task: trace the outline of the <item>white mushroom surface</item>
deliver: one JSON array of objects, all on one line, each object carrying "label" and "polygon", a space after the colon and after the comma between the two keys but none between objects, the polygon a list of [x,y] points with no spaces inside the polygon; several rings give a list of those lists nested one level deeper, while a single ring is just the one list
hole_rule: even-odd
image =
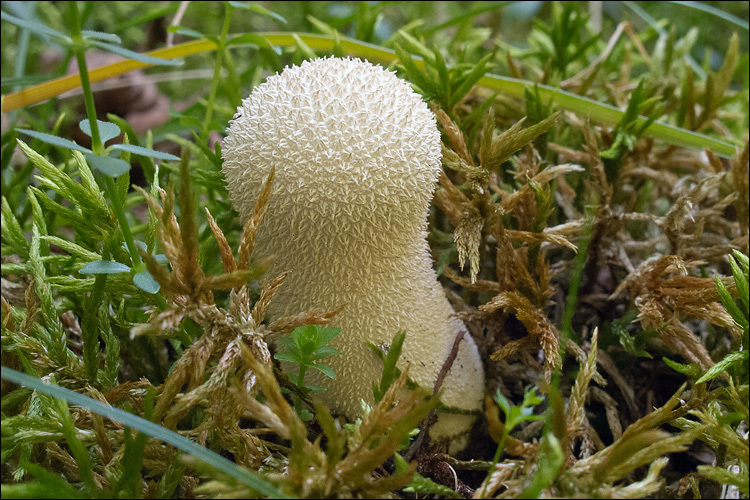
[{"label": "white mushroom surface", "polygon": [[[275,257],[271,273],[291,272],[269,307],[270,320],[316,308],[331,308],[346,304],[331,324],[342,328],[342,333],[330,344],[342,353],[324,359],[338,374],[334,381],[311,369],[308,382],[327,388],[319,397],[333,409],[352,419],[362,415],[361,399],[373,404],[372,384],[380,379],[383,365],[366,344],[387,345],[400,329],[407,333],[399,365],[402,370],[410,363],[409,375],[416,383],[431,390],[458,332],[466,327],[456,318],[433,269],[426,236],[429,207],[441,167],[441,145],[434,115],[410,85],[382,67],[356,59],[332,57],[303,62],[267,79],[243,101],[223,143],[224,171],[231,201],[245,222],[271,169],[275,166],[275,180],[265,216],[258,231],[254,255]],[[468,332],[460,344],[458,356],[442,386],[441,403],[470,411],[480,408],[484,392],[484,370],[475,344]],[[430,434],[435,438],[466,434],[474,417],[442,414]]]}]

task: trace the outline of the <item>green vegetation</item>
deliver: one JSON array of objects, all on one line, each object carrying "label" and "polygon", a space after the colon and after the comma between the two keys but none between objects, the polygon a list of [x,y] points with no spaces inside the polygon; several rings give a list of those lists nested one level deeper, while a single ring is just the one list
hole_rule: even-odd
[{"label": "green vegetation", "polygon": [[[331,367],[319,360],[335,354],[342,354],[338,350],[326,345],[341,333],[341,329],[330,327],[324,328],[319,325],[307,325],[295,328],[289,337],[282,337],[280,340],[285,350],[274,355],[274,359],[298,365],[298,372],[289,374],[289,378],[299,391],[306,395],[312,392],[319,392],[325,390],[321,387],[304,384],[305,374],[308,368],[316,369],[330,378],[336,378],[336,374]],[[295,410],[303,421],[307,421],[313,418],[312,413],[301,407],[301,399],[298,395],[294,397]]]},{"label": "green vegetation", "polygon": [[[748,296],[749,149],[748,8],[746,2],[190,2],[4,2],[2,8],[2,387],[2,498],[330,497],[469,498],[601,497],[606,498],[750,496],[748,481]],[[487,372],[486,404],[465,450],[454,456],[431,443],[427,431],[439,404],[439,389],[416,386],[398,360],[407,332],[396,332],[391,345],[370,346],[383,362],[382,379],[372,381],[375,404],[353,423],[332,414],[304,379],[311,369],[339,378],[325,363],[325,357],[343,355],[327,344],[343,332],[334,327],[337,310],[290,311],[278,319],[265,314],[287,275],[268,276],[269,257],[252,255],[275,175],[272,171],[248,221],[240,221],[229,203],[221,172],[221,139],[243,96],[284,66],[328,55],[362,57],[394,70],[431,104],[443,137],[443,169],[430,218],[429,240],[442,285],[481,351]]]}]

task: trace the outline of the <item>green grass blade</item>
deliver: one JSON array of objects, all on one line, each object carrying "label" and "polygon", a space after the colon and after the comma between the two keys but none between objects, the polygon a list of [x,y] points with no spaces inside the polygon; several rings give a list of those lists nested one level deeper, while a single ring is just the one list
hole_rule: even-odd
[{"label": "green grass blade", "polygon": [[668,2],[696,9],[713,15],[731,23],[747,31],[750,30],[750,26],[748,22],[711,5],[694,1],[679,1],[673,0]]},{"label": "green grass blade", "polygon": [[129,427],[161,440],[191,455],[229,475],[263,495],[273,498],[291,498],[274,486],[268,483],[256,473],[238,465],[184,437],[154,423],[119,409],[110,406],[62,387],[45,383],[38,379],[12,369],[2,367],[2,378],[18,384],[83,407],[110,419],[116,420]]},{"label": "green grass blade", "polygon": [[[541,99],[547,103],[551,100],[563,108],[574,112],[582,116],[588,116],[591,120],[609,125],[616,125],[625,112],[611,105],[542,84],[536,84],[538,88]],[[736,147],[729,142],[714,138],[665,123],[655,121],[643,132],[644,136],[652,137],[676,145],[696,149],[707,147],[713,150],[722,157],[729,158],[736,153]],[[476,83],[484,87],[518,97],[523,97],[525,89],[535,85],[531,82],[508,77],[493,75],[486,75]],[[647,117],[639,115],[636,123],[640,126],[648,121]]]},{"label": "green grass blade", "polygon": [[55,39],[58,44],[68,44],[72,43],[70,37],[39,22],[17,18],[3,11],[0,15],[2,19],[12,23],[22,28],[24,28],[40,36],[47,36]]}]

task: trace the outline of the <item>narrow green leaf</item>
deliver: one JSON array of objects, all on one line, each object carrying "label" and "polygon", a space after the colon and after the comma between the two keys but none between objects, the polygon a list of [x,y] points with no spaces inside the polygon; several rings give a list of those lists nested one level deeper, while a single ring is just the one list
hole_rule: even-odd
[{"label": "narrow green leaf", "polygon": [[722,303],[734,320],[741,328],[746,329],[748,328],[748,320],[745,313],[744,315],[721,280],[718,275],[715,278],[717,289],[719,295]]},{"label": "narrow green leaf", "polygon": [[330,36],[334,36],[338,31],[323,21],[309,14],[306,18],[310,23],[322,33]]},{"label": "narrow green leaf", "polygon": [[425,76],[425,72],[419,69],[416,65],[411,55],[397,44],[396,43],[395,49],[401,63],[404,67],[409,78],[413,82],[425,93],[431,96],[436,95],[436,89],[433,83]]},{"label": "narrow green leaf", "polygon": [[18,26],[29,30],[38,35],[45,36],[49,36],[57,40],[55,41],[64,45],[72,43],[72,40],[68,36],[41,23],[34,21],[20,19],[3,11],[0,16],[3,20],[10,22]]},{"label": "narrow green leaf", "polygon": [[120,37],[114,34],[96,31],[84,30],[81,32],[85,39],[90,40],[99,40],[103,41],[117,44],[121,44],[121,40]]},{"label": "narrow green leaf", "polygon": [[341,36],[338,31],[334,31],[333,35],[334,39],[334,42],[332,50],[334,56],[336,57],[343,58],[345,55],[342,47],[341,40]]},{"label": "narrow green leaf", "polygon": [[127,144],[116,144],[107,149],[112,150],[122,150],[136,155],[145,156],[156,159],[177,161],[181,159],[174,155],[139,146]]},{"label": "narrow green leaf", "polygon": [[402,37],[407,46],[407,48],[413,52],[417,52],[429,65],[434,66],[435,64],[434,54],[425,46],[421,42],[404,30],[400,29],[397,34]]},{"label": "narrow green leaf", "polygon": [[92,151],[72,141],[48,134],[26,129],[17,129],[18,132],[28,135],[49,144],[87,153],[91,153]]},{"label": "narrow green leaf", "polygon": [[735,364],[747,364],[749,359],[748,354],[750,353],[747,350],[743,351],[735,351],[730,353],[705,372],[695,383],[703,383],[716,377],[726,370],[731,366]]},{"label": "narrow green leaf", "polygon": [[95,488],[91,465],[91,458],[86,447],[82,443],[77,434],[77,429],[71,416],[67,400],[61,399],[55,399],[53,407],[57,410],[58,418],[62,425],[64,436],[71,454],[74,458],[78,467],[80,479],[85,486],[84,491],[87,496],[92,495]]},{"label": "narrow green leaf", "polygon": [[118,262],[105,260],[98,260],[90,262],[81,268],[80,273],[83,274],[102,274],[125,273],[130,272],[130,267],[124,264]]},{"label": "narrow green leaf", "polygon": [[44,74],[40,75],[27,75],[19,77],[7,77],[0,78],[0,83],[4,89],[7,88],[21,88],[36,85],[54,79],[49,75]]},{"label": "narrow green leaf", "polygon": [[91,261],[100,260],[101,256],[94,252],[88,250],[68,240],[54,236],[42,236],[42,239],[61,248],[74,256],[86,261]]},{"label": "narrow green leaf", "polygon": [[299,363],[302,361],[296,356],[290,352],[283,352],[274,354],[274,359],[281,361],[289,362],[294,363]]},{"label": "narrow green leaf", "polygon": [[341,351],[338,350],[329,346],[323,346],[316,350],[313,356],[312,355],[312,360],[316,360],[324,358],[332,355],[341,354]]},{"label": "narrow green leaf", "polygon": [[243,5],[238,8],[247,8],[255,12],[272,18],[284,24],[287,24],[287,21],[284,17],[277,13],[269,10],[262,6],[258,4],[247,4],[243,2],[231,1],[229,3],[235,6]]},{"label": "narrow green leaf", "polygon": [[2,237],[3,249],[10,248],[14,252],[18,253],[21,258],[26,259],[28,255],[28,243],[23,230],[8,202],[4,195],[1,199],[2,215]]},{"label": "narrow green leaf", "polygon": [[170,26],[167,30],[168,32],[182,35],[187,36],[193,38],[210,38],[210,37],[196,30],[179,26]]},{"label": "narrow green leaf", "polygon": [[437,70],[439,87],[440,85],[441,94],[450,98],[450,77],[445,62],[437,45],[433,45],[433,51],[435,62],[435,69]]},{"label": "narrow green leaf", "polygon": [[332,340],[336,337],[342,332],[342,328],[332,327],[321,327],[318,325],[313,326],[317,331],[317,340],[316,344],[317,348],[319,348],[326,345]]},{"label": "narrow green leaf", "polygon": [[133,498],[139,497],[139,486],[143,480],[141,472],[143,466],[144,450],[149,436],[144,433],[139,433],[133,438],[130,428],[125,428],[124,433],[124,445],[125,449],[121,463],[122,467],[122,474],[113,486],[114,493],[113,497],[118,498],[122,496]]},{"label": "narrow green leaf", "polygon": [[701,369],[697,363],[685,364],[680,363],[669,359],[670,358],[662,357],[662,359],[669,367],[678,372],[694,378],[697,378],[701,373]]},{"label": "narrow green leaf", "polygon": [[157,4],[150,9],[148,7],[144,8],[145,12],[142,14],[126,18],[110,29],[114,32],[121,32],[134,26],[144,26],[150,21],[160,19],[177,11],[180,6],[179,4],[170,3],[166,7],[162,7]]},{"label": "narrow green leaf", "polygon": [[246,33],[241,35],[240,35],[233,38],[227,42],[227,46],[242,44],[253,44],[259,47],[265,47],[273,50],[273,47],[268,40],[268,39],[260,35],[253,33]]},{"label": "narrow green leaf", "polygon": [[129,171],[131,167],[128,163],[121,159],[108,156],[99,156],[92,153],[86,153],[86,159],[91,166],[108,176],[115,178]]},{"label": "narrow green leaf", "polygon": [[147,269],[138,273],[133,276],[133,282],[137,287],[146,292],[152,294],[156,294],[160,289],[160,285],[153,277]]},{"label": "narrow green leaf", "polygon": [[746,274],[750,269],[750,257],[737,250],[733,250],[733,255],[737,260]]},{"label": "narrow green leaf", "polygon": [[565,454],[559,441],[552,432],[547,432],[543,437],[540,443],[540,448],[537,469],[528,485],[521,494],[521,498],[537,498],[544,488],[550,485],[558,475],[564,463],[565,458]]},{"label": "narrow green leaf", "polygon": [[699,10],[711,14],[731,23],[732,23],[746,31],[750,30],[750,26],[748,22],[731,14],[711,5],[695,1],[669,1],[669,3],[677,4]]},{"label": "narrow green leaf", "polygon": [[746,312],[746,318],[747,316],[747,312],[749,308],[748,297],[750,292],[749,289],[748,277],[746,273],[748,271],[743,272],[743,271],[735,260],[736,259],[729,258],[730,264],[732,269],[733,277],[738,291],[738,295],[743,305]]},{"label": "narrow green leaf", "polygon": [[220,42],[218,37],[213,35],[200,33],[199,31],[192,29],[179,26],[173,26],[169,27],[167,31],[186,36],[191,38],[202,39],[206,39],[211,41],[218,46]]},{"label": "narrow green leaf", "polygon": [[312,368],[316,369],[328,377],[332,379],[336,379],[336,374],[334,370],[329,366],[322,363],[316,363],[312,365]]},{"label": "narrow green leaf", "polygon": [[750,489],[747,474],[735,473],[727,469],[706,465],[698,465],[697,470],[698,474],[710,480],[715,481],[720,484],[734,485],[737,486],[742,493],[747,496]]},{"label": "narrow green leaf", "polygon": [[386,354],[383,360],[383,370],[379,387],[373,383],[375,401],[379,402],[393,382],[399,375],[399,371],[397,367],[397,362],[402,351],[403,342],[405,341],[406,334],[406,330],[401,330],[396,333]]},{"label": "narrow green leaf", "polygon": [[[97,120],[99,130],[102,143],[104,143],[120,135],[121,133],[119,126],[113,123]],[[88,119],[85,119],[78,123],[80,128],[87,136],[91,137],[92,135],[90,124]]]},{"label": "narrow green leaf", "polygon": [[196,457],[202,461],[216,468],[233,477],[261,494],[271,498],[291,498],[280,490],[264,480],[259,474],[235,463],[174,432],[142,418],[59,386],[48,384],[28,375],[9,368],[3,367],[1,374],[2,378],[49,395],[53,397],[64,399],[69,403],[81,406],[108,418],[118,421],[127,426],[161,440]]},{"label": "narrow green leaf", "polygon": [[484,75],[488,71],[487,64],[494,54],[488,54],[480,60],[466,76],[458,87],[453,91],[452,98],[455,104],[468,93],[471,89]]},{"label": "narrow green leaf", "polygon": [[481,6],[464,13],[465,14],[455,16],[440,24],[421,31],[421,35],[425,37],[431,34],[444,29],[450,26],[463,23],[485,12],[497,9],[499,9],[517,2],[511,1],[500,1],[498,2],[492,2],[488,5],[479,4]]},{"label": "narrow green leaf", "polygon": [[299,50],[304,58],[309,59],[315,59],[318,57],[314,50],[309,47],[296,33],[292,33],[292,37],[294,38],[296,45]]},{"label": "narrow green leaf", "polygon": [[159,65],[178,66],[184,63],[180,60],[167,59],[154,57],[132,51],[119,46],[96,40],[92,40],[91,44],[109,52],[131,59],[148,64]]}]

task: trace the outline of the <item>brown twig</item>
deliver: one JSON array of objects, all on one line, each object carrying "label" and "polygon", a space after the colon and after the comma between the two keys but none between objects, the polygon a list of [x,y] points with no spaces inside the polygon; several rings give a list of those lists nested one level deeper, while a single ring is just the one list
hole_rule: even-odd
[{"label": "brown twig", "polygon": [[[433,390],[433,397],[437,395],[445,378],[450,370],[458,354],[459,344],[466,333],[466,329],[462,329],[456,336],[450,352],[443,364],[438,374]],[[433,424],[436,419],[436,410],[432,409],[420,426],[420,431],[418,437],[405,453],[404,458],[409,462],[421,446],[428,429]]]}]

